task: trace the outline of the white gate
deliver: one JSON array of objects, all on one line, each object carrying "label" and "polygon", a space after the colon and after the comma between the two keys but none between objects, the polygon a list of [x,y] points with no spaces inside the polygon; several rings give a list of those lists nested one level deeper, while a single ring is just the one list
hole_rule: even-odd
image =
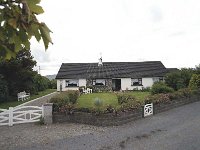
[{"label": "white gate", "polygon": [[9,109],[0,109],[0,126],[5,125],[13,126],[13,124],[28,123],[32,122],[36,122],[40,121],[40,117],[44,117],[43,112],[43,107],[33,106],[22,106],[20,107],[9,107]]},{"label": "white gate", "polygon": [[153,103],[148,104],[144,105],[144,115],[143,113],[144,117],[146,117],[152,115],[153,115]]}]

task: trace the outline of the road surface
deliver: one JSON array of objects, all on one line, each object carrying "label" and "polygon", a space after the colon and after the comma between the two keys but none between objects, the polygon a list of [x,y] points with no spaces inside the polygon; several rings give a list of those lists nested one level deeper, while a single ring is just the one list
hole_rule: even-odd
[{"label": "road surface", "polygon": [[[44,149],[75,150],[199,150],[200,148],[200,102],[197,102],[183,106],[143,119],[120,126],[114,127],[95,127],[95,130],[91,130],[83,134],[79,134],[68,136],[61,136],[61,138],[55,138],[51,137],[51,142],[41,143],[33,143],[31,142],[25,145],[16,146],[9,149],[32,150]],[[52,137],[55,134],[50,134]],[[62,128],[59,130],[63,130],[63,126]]]}]

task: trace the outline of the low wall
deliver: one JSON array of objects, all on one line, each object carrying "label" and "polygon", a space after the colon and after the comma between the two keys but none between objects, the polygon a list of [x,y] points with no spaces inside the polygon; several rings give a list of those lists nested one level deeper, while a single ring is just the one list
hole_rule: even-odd
[{"label": "low wall", "polygon": [[[55,123],[59,122],[60,123],[64,122],[79,123],[94,125],[99,126],[115,126],[120,125],[139,119],[143,117],[143,107],[141,107],[133,111],[127,112],[123,112],[117,115],[111,113],[109,114],[105,114],[95,115],[90,113],[78,112],[74,112],[73,114],[69,115],[68,115],[64,113],[53,113],[53,122]],[[194,97],[190,98],[186,98],[182,99],[174,100],[168,103],[156,104],[154,106],[154,114],[168,110],[179,106],[194,102],[199,101],[200,101],[200,97]]]}]

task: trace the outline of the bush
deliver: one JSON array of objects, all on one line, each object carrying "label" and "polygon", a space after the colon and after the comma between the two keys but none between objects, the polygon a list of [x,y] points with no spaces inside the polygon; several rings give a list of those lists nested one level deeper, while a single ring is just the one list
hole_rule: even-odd
[{"label": "bush", "polygon": [[53,108],[55,109],[53,110],[57,112],[61,110],[59,109],[63,106],[64,106],[70,102],[69,99],[69,97],[68,97],[66,92],[63,92],[55,96],[50,99],[50,102],[54,104]]},{"label": "bush", "polygon": [[130,111],[138,108],[141,107],[142,103],[139,101],[135,100],[131,100],[126,103],[124,103],[120,105],[120,109],[122,112],[126,111]]},{"label": "bush", "polygon": [[155,83],[154,83],[152,87],[151,92],[152,95],[162,93],[166,94],[167,93],[171,93],[175,91],[170,87],[168,87],[165,83],[161,82],[157,82]]},{"label": "bush", "polygon": [[79,92],[77,91],[65,91],[67,92],[63,92],[51,98],[50,101],[52,103],[54,103],[54,111],[65,112],[70,112],[68,111],[72,112],[70,111],[74,108],[74,104],[76,103],[79,96]]},{"label": "bush", "polygon": [[118,104],[120,104],[120,105],[124,103],[128,103],[130,101],[134,101],[137,99],[132,95],[124,93],[119,93],[121,94],[117,94]]},{"label": "bush", "polygon": [[200,74],[193,74],[190,80],[189,87],[193,89],[196,89],[200,88]]},{"label": "bush", "polygon": [[2,79],[0,75],[0,102],[3,102],[7,100],[8,98],[8,88],[7,83],[3,78]]},{"label": "bush", "polygon": [[169,94],[165,94],[161,93],[163,94],[157,94],[148,96],[145,100],[145,104],[150,103],[158,104],[163,103],[167,103],[171,101],[171,95]]},{"label": "bush", "polygon": [[67,91],[68,99],[69,97],[69,102],[72,102],[70,103],[75,104],[77,102],[79,95],[79,91]]}]

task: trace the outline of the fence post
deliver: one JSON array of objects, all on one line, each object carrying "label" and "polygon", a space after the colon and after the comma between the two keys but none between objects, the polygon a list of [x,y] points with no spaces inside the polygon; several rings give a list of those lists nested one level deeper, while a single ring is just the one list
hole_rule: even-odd
[{"label": "fence post", "polygon": [[53,103],[48,103],[44,104],[42,108],[43,108],[43,112],[44,122],[46,124],[52,124],[53,120],[52,122],[52,115]]},{"label": "fence post", "polygon": [[13,126],[13,107],[9,107],[9,126]]}]

